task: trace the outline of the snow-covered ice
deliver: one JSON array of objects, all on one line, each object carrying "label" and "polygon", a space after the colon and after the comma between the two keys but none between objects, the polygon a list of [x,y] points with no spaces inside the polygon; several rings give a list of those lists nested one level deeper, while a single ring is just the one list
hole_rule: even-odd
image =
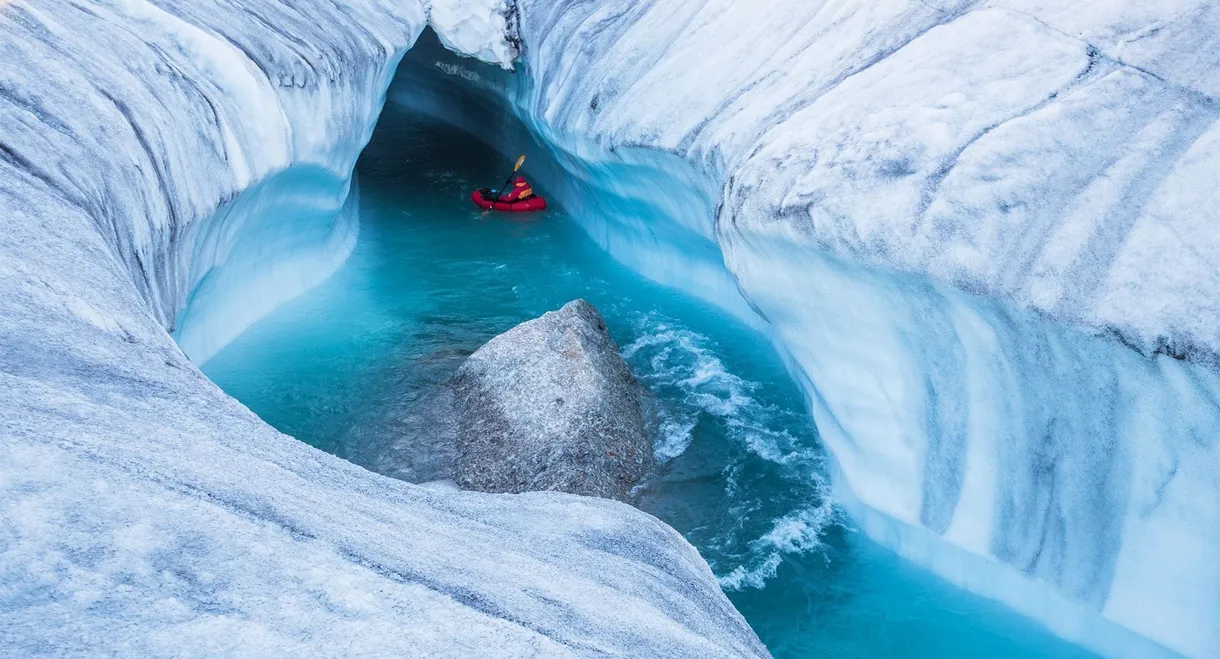
[{"label": "snow-covered ice", "polygon": [[[119,656],[766,656],[766,651],[723,594],[699,554],[672,529],[621,503],[550,494],[497,497],[417,487],[375,475],[276,432],[207,381],[167,333],[176,327],[185,347],[204,357],[248,323],[333,270],[356,239],[350,213],[342,213],[353,165],[376,120],[397,61],[425,26],[429,8],[410,0],[323,3],[19,0],[0,3],[0,354],[0,653],[6,656],[114,655]],[[498,62],[510,46],[503,35],[454,24],[451,41]],[[191,316],[177,317],[192,293]]]},{"label": "snow-covered ice", "polygon": [[[271,3],[14,1],[0,4],[0,219],[0,410],[4,426],[3,640],[28,652],[93,637],[115,651],[165,655],[192,641],[292,650],[310,635],[359,653],[402,642],[462,656],[466,640],[510,651],[761,654],[688,545],[621,506],[539,495],[505,500],[421,490],[374,477],[278,435],[211,386],[178,351],[166,329],[200,359],[259,315],[337,267],[355,235],[343,212],[351,167],[370,132],[399,58],[430,19],[441,42],[496,66],[449,58],[433,69],[449,81],[401,77],[391,97],[458,120],[497,98],[517,113],[550,158],[534,171],[611,254],[645,274],[717,302],[770,333],[804,388],[832,461],[839,500],[870,535],[953,581],[997,599],[1110,656],[1220,654],[1220,282],[1220,186],[1220,5],[1206,0],[1059,3],[1040,0],[654,0],[311,3],[306,9]],[[269,204],[285,205],[290,223],[266,223]]]}]

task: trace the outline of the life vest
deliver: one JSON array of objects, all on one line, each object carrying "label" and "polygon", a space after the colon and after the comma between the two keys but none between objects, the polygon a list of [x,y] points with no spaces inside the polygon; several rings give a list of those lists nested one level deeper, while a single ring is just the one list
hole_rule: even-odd
[{"label": "life vest", "polygon": [[532,188],[528,183],[524,177],[518,176],[513,182],[512,187],[505,191],[500,197],[501,201],[511,202],[515,201],[524,200],[534,195]]}]

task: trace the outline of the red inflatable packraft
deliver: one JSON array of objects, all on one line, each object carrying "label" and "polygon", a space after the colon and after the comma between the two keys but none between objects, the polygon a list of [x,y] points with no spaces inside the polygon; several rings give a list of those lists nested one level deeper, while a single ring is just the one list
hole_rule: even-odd
[{"label": "red inflatable packraft", "polygon": [[472,192],[471,199],[476,205],[483,209],[507,212],[525,212],[546,210],[547,205],[545,200],[542,196],[535,195],[525,199],[509,202],[498,200],[490,189],[482,188]]}]

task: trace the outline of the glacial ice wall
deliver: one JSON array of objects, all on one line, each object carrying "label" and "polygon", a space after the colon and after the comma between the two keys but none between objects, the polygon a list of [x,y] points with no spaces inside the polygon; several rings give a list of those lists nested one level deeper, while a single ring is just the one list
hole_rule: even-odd
[{"label": "glacial ice wall", "polygon": [[[196,347],[206,353],[212,333],[232,332],[336,266],[355,237],[349,214],[342,214],[353,164],[370,132],[397,62],[438,8],[402,0],[295,3],[132,0],[76,2],[0,1],[0,401],[0,654],[15,656],[86,654],[133,656],[581,656],[766,656],[765,649],[719,590],[707,565],[677,533],[650,517],[618,503],[547,494],[508,497],[432,492],[372,474],[275,432],[202,376],[168,334],[188,296],[202,294]],[[451,42],[503,65],[512,48],[492,16],[479,22],[433,23]],[[471,11],[504,11],[498,3],[471,3]]]},{"label": "glacial ice wall", "polygon": [[1200,0],[1145,3],[909,0],[736,3],[727,1],[563,2],[520,0],[521,74],[512,78],[449,62],[437,63],[455,82],[498,91],[558,169],[535,171],[609,252],[652,277],[714,300],[768,328],[808,392],[818,429],[834,457],[838,492],[862,528],[879,540],[967,588],[1006,602],[1069,637],[1111,656],[1215,656],[1220,648],[1220,384],[1218,212],[1220,7]]}]

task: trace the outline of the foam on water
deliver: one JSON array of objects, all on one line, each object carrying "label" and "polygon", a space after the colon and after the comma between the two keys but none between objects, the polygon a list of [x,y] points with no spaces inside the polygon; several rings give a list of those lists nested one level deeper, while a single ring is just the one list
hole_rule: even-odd
[{"label": "foam on water", "polygon": [[789,554],[802,554],[824,548],[823,535],[829,526],[838,522],[841,518],[830,497],[826,496],[818,505],[786,515],[778,520],[770,532],[750,543],[755,560],[739,566],[722,576],[718,576],[718,581],[725,590],[736,591],[748,588],[761,589],[765,587],[768,580],[774,578],[785,556]]},{"label": "foam on water", "polygon": [[672,319],[661,317],[654,313],[642,316],[637,322],[638,338],[622,348],[623,357],[635,368],[639,378],[666,400],[660,406],[661,435],[657,447],[657,461],[664,463],[682,454],[693,439],[692,432],[698,423],[700,413],[721,419],[737,440],[761,458],[783,464],[797,459],[813,457],[814,451],[798,446],[802,442],[783,427],[801,423],[799,413],[763,402],[755,396],[761,385],[732,373],[717,355],[717,349],[712,340]]},{"label": "foam on water", "polygon": [[759,459],[781,467],[782,477],[811,498],[808,506],[785,511],[767,522],[771,527],[752,541],[738,533],[722,534],[710,547],[721,585],[727,589],[762,588],[775,574],[785,555],[816,551],[823,546],[821,537],[827,527],[838,519],[827,481],[822,475],[822,456],[809,431],[798,437],[791,428],[801,428],[800,409],[767,402],[763,384],[734,374],[724,363],[713,340],[678,321],[655,313],[641,314],[635,323],[639,336],[621,351],[640,379],[658,397],[659,432],[655,451],[658,463],[665,464],[684,454],[693,442],[702,422],[719,424],[725,442],[740,449],[734,459],[723,468],[723,499],[740,519],[756,523],[777,512],[758,497],[757,487],[748,482],[749,461]]},{"label": "foam on water", "polygon": [[[709,346],[707,337],[674,324],[671,320],[650,315],[640,319],[638,325],[643,332],[636,340],[622,349],[623,357],[634,367],[639,378],[649,387],[662,393],[663,402],[659,405],[660,431],[655,454],[658,462],[664,463],[682,454],[693,440],[692,432],[696,426],[701,412],[723,417],[734,415],[744,406],[754,402],[748,395],[751,384],[728,372]],[[681,394],[678,401],[663,400],[670,392]]]}]

